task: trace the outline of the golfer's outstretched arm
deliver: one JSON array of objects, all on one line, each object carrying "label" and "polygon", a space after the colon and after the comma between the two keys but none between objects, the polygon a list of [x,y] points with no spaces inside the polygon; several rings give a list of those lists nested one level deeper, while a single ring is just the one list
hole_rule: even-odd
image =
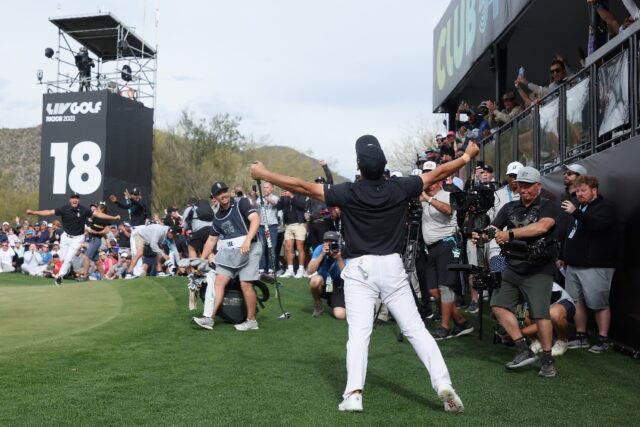
[{"label": "golfer's outstretched arm", "polygon": [[479,152],[479,147],[474,143],[470,143],[462,156],[456,159],[440,165],[430,172],[421,175],[425,189],[426,189],[435,182],[443,180],[461,168],[473,158],[477,156]]},{"label": "golfer's outstretched arm", "polygon": [[252,178],[258,180],[258,179],[268,181],[281,188],[291,192],[301,194],[324,202],[324,185],[305,181],[299,178],[282,175],[268,170],[261,162],[257,161],[251,164],[250,170]]}]

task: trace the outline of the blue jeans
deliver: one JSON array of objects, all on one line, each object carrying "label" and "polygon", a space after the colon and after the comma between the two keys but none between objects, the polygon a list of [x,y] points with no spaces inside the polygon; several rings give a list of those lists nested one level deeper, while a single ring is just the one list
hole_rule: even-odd
[{"label": "blue jeans", "polygon": [[272,249],[270,251],[268,248],[265,232],[265,227],[262,225],[260,226],[259,231],[260,238],[263,248],[262,256],[260,260],[259,267],[262,270],[274,270],[274,253],[277,246],[278,236],[277,225],[273,224],[274,225],[269,225],[269,229],[271,240],[272,245]]}]

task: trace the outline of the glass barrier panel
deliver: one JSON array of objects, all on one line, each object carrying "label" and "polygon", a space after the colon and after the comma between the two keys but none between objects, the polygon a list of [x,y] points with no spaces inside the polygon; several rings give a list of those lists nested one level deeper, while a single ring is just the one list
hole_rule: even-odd
[{"label": "glass barrier panel", "polygon": [[487,162],[488,164],[493,165],[496,179],[500,179],[504,177],[506,169],[508,164],[513,161],[513,127],[506,129],[500,134],[499,139],[499,158],[500,164],[491,163]]},{"label": "glass barrier panel", "polygon": [[539,143],[540,157],[540,170],[549,169],[560,163],[559,148],[560,141],[559,136],[559,98],[557,97],[547,102],[539,107],[540,139]]},{"label": "glass barrier panel", "polygon": [[517,130],[518,134],[517,147],[517,160],[525,166],[535,167],[534,145],[533,128],[533,110],[529,110],[531,111],[518,120]]},{"label": "glass barrier panel", "polygon": [[579,80],[566,90],[566,95],[567,135],[565,156],[569,157],[573,157],[590,148],[589,144],[590,138],[589,99],[589,91],[590,77],[586,75],[583,79]]},{"label": "glass barrier panel", "polygon": [[495,162],[496,158],[496,137],[501,138],[502,134],[497,132],[492,139],[488,142],[484,144],[483,150],[482,157],[478,157],[478,161],[482,161],[486,164],[491,165],[494,169],[494,173],[496,172],[495,168],[497,167]]},{"label": "glass barrier panel", "polygon": [[629,122],[629,68],[628,51],[624,51],[615,57],[598,69],[598,118],[599,122],[598,133],[599,137]]}]

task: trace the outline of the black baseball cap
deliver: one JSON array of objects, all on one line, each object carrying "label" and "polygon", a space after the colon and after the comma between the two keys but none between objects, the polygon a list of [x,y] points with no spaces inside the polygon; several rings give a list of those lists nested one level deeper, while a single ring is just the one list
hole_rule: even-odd
[{"label": "black baseball cap", "polygon": [[223,182],[221,181],[217,181],[212,185],[211,190],[211,194],[212,196],[216,196],[218,194],[223,191],[228,190],[229,187]]},{"label": "black baseball cap", "polygon": [[326,183],[326,179],[324,178],[325,177],[319,176],[315,178],[314,182],[317,183]]},{"label": "black baseball cap", "polygon": [[323,237],[323,241],[336,241],[336,242],[340,240],[340,235],[338,232],[334,231],[328,231],[324,233]]},{"label": "black baseball cap", "polygon": [[132,195],[140,195],[140,191],[139,188],[135,187],[134,187],[130,193]]},{"label": "black baseball cap", "polygon": [[492,173],[494,172],[493,167],[487,164],[484,164],[481,168],[485,171],[490,172],[488,173]]},{"label": "black baseball cap", "polygon": [[368,179],[377,179],[381,177],[384,171],[387,161],[383,151],[376,137],[372,135],[363,135],[356,142],[356,151],[358,166],[361,172],[365,174]]},{"label": "black baseball cap", "polygon": [[70,192],[69,198],[80,198],[80,194],[76,192],[72,192],[71,194]]}]

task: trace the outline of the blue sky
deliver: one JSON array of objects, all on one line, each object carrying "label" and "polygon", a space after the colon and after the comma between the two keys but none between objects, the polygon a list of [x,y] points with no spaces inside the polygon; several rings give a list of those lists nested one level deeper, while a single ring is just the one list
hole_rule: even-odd
[{"label": "blue sky", "polygon": [[[158,45],[158,81],[156,127],[165,128],[176,122],[182,110],[187,109],[204,118],[222,112],[242,117],[241,131],[269,144],[291,146],[320,158],[334,160],[334,169],[347,176],[355,174],[354,139],[365,133],[376,134],[387,150],[417,123],[432,122],[432,30],[450,1],[400,0],[295,1],[291,0],[131,1],[69,1],[24,1],[7,3],[0,17],[0,25],[5,36],[0,51],[4,66],[0,68],[0,127],[16,128],[40,124],[43,87],[36,85],[36,69],[44,69],[45,79],[54,77],[55,65],[42,54],[46,46],[57,47],[57,28],[47,21],[49,17],[94,13],[100,10],[111,12],[150,43]],[[159,26],[155,28],[156,8]]]}]

